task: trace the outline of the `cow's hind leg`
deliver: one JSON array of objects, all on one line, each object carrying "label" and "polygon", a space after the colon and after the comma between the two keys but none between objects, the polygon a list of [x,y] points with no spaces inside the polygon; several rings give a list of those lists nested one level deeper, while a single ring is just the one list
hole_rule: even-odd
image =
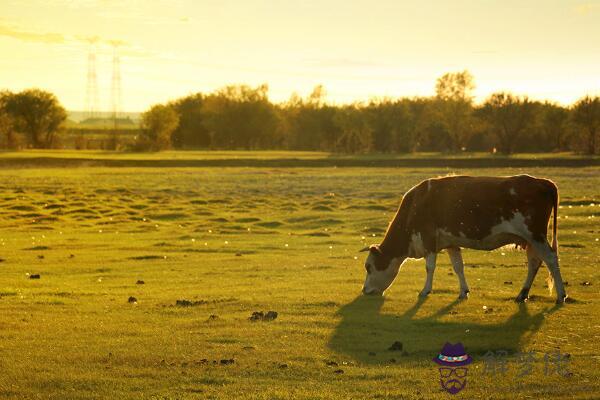
[{"label": "cow's hind leg", "polygon": [[460,248],[448,248],[447,251],[453,266],[454,271],[458,277],[460,288],[459,295],[459,299],[466,299],[469,293],[469,289],[464,274],[464,265]]},{"label": "cow's hind leg", "polygon": [[528,272],[523,287],[518,295],[515,300],[517,302],[523,302],[527,300],[529,295],[529,292],[542,261],[531,244],[526,246],[528,262]]},{"label": "cow's hind leg", "polygon": [[432,286],[433,276],[436,264],[437,253],[430,253],[425,256],[426,265],[426,269],[427,275],[425,284],[423,290],[419,294],[420,297],[426,297],[432,290]]},{"label": "cow's hind leg", "polygon": [[550,290],[552,290],[552,280],[557,292],[557,298],[556,303],[559,304],[563,303],[567,297],[564,287],[560,271],[557,253],[551,247],[545,240],[543,243],[535,242],[531,242],[537,254],[547,266],[550,273],[550,279],[548,283]]}]

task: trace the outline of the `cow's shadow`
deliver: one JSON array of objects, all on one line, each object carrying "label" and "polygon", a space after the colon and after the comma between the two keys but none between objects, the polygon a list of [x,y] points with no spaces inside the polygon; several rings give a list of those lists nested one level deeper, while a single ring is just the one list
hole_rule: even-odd
[{"label": "cow's shadow", "polygon": [[[458,304],[457,300],[440,309],[431,315],[415,319],[418,310],[427,299],[418,299],[415,304],[400,315],[381,314],[381,309],[384,303],[384,297],[361,296],[341,307],[337,314],[342,318],[330,339],[329,348],[340,354],[346,355],[359,362],[370,364],[380,363],[394,358],[397,362],[416,357],[428,360],[439,351],[445,342],[455,343],[462,342],[469,353],[473,355],[481,355],[489,351],[505,350],[510,353],[520,351],[525,344],[529,342],[542,325],[546,314],[554,312],[558,307],[548,307],[534,314],[530,314],[526,304],[513,304],[516,312],[503,322],[490,324],[483,323],[455,322],[451,318],[439,319],[447,314]],[[402,342],[405,353],[387,350],[396,341]]]}]

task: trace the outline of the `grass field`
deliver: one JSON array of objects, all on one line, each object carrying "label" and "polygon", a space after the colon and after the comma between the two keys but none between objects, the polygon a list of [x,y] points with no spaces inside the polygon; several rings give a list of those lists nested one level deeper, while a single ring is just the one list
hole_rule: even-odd
[{"label": "grass field", "polygon": [[[600,167],[504,169],[392,168],[12,168],[0,169],[0,398],[226,399],[451,398],[600,398],[600,269]],[[530,174],[554,179],[560,189],[559,234],[561,268],[571,302],[559,308],[545,286],[546,270],[540,271],[526,305],[513,303],[526,276],[525,253],[504,248],[491,252],[465,251],[466,275],[472,293],[468,301],[457,302],[458,284],[446,255],[439,256],[432,295],[422,302],[416,299],[425,279],[424,260],[409,260],[383,299],[359,296],[364,277],[364,253],[357,253],[365,244],[378,243],[404,192],[422,179],[450,173],[484,175]],[[446,341],[463,343],[473,358],[466,389],[453,397],[440,388],[437,368],[431,360]],[[506,349],[507,370],[491,372],[483,355]],[[530,350],[536,353],[529,373],[519,377],[524,365],[515,357]],[[565,358],[566,374],[542,358],[557,351]],[[253,311],[278,311],[274,321],[249,321]],[[403,342],[403,352],[387,350],[396,341]],[[60,157],[81,157],[81,153],[71,152]]]}]

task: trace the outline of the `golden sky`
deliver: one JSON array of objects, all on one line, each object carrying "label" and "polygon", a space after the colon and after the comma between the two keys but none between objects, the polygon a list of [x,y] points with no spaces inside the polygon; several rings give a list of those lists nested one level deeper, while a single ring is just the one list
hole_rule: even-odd
[{"label": "golden sky", "polygon": [[228,84],[245,83],[252,85],[268,83],[272,101],[285,101],[294,91],[306,96],[316,84],[324,84],[329,102],[345,103],[377,96],[401,97],[433,94],[436,78],[444,73],[468,69],[475,77],[477,102],[499,89],[567,104],[586,94],[600,94],[600,0],[569,1],[487,0],[420,1],[356,0],[235,0],[0,0],[0,89],[19,90],[35,86],[54,92],[69,110],[85,110],[89,40],[96,37],[98,90],[101,109],[109,110],[112,69],[112,42],[120,43],[122,86],[122,107],[124,111],[143,111],[151,105],[194,92],[208,92]]}]

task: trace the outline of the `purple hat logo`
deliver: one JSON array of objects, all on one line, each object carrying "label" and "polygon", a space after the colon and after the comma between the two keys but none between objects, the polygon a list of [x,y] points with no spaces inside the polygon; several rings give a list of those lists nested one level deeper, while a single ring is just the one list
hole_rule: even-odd
[{"label": "purple hat logo", "polygon": [[460,392],[466,385],[467,374],[468,370],[465,366],[472,363],[472,357],[467,354],[462,343],[451,344],[446,342],[441,351],[437,356],[432,360],[439,365],[440,383],[443,389],[452,394]]}]

